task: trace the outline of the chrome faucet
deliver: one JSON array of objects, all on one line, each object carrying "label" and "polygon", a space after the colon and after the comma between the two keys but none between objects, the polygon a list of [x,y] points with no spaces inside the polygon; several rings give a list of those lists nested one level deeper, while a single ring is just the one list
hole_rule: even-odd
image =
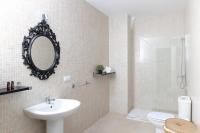
[{"label": "chrome faucet", "polygon": [[55,98],[51,98],[49,95],[47,98],[46,96],[46,103],[49,104],[53,104],[53,103],[55,100]]}]

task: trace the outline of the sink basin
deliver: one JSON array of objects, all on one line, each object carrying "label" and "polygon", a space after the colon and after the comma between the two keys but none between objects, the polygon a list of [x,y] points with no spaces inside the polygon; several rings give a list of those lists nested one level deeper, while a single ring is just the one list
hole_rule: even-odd
[{"label": "sink basin", "polygon": [[70,115],[76,111],[80,106],[80,102],[78,100],[68,99],[55,99],[55,101],[54,101],[50,104],[46,102],[29,107],[25,109],[24,110],[25,114],[31,118],[43,120],[46,120],[47,122],[47,133],[63,133],[64,131],[64,117],[66,117]]},{"label": "sink basin", "polygon": [[80,102],[76,100],[70,99],[57,99],[51,104],[49,104],[45,102],[37,105],[35,105],[31,107],[24,109],[25,113],[26,114],[31,118],[33,118],[43,120],[53,120],[62,118],[66,117],[70,115],[75,111],[77,110],[80,105]]}]

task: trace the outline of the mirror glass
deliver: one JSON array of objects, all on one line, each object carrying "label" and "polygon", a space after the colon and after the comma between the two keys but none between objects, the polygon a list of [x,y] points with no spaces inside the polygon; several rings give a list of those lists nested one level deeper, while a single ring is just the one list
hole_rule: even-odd
[{"label": "mirror glass", "polygon": [[41,70],[46,70],[48,69],[53,65],[55,57],[55,52],[54,47],[52,43],[48,38],[44,36],[39,36],[41,37],[36,38],[32,45],[31,51],[31,55],[32,59],[33,62],[36,67]]}]

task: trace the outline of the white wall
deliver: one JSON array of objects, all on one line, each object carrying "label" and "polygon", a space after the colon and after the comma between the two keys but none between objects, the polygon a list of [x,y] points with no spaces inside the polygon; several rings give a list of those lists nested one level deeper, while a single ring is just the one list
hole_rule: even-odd
[{"label": "white wall", "polygon": [[132,104],[127,101],[130,99],[131,95],[129,95],[129,91],[130,91],[129,87],[131,87],[131,84],[129,84],[129,76],[128,72],[131,71],[129,67],[129,48],[131,44],[129,40],[129,32],[130,34],[129,27],[129,22],[130,18],[125,14],[121,14],[123,15],[118,15],[109,17],[109,63],[112,68],[116,71],[116,74],[114,78],[110,80],[110,110],[111,112],[115,112],[123,114],[127,114],[129,109],[130,105]]},{"label": "white wall", "polygon": [[[65,133],[80,133],[109,111],[109,83],[108,79],[102,78],[93,78],[93,72],[96,64],[101,64],[108,65],[108,18],[88,4],[83,0],[16,0],[7,0],[1,1],[0,8],[0,37],[0,87],[5,86],[7,81],[20,81],[24,85],[32,86],[33,90],[2,96],[0,96],[0,133],[45,133],[45,121],[34,120],[24,115],[23,110],[25,108],[44,101],[46,96],[51,96],[57,98],[73,98],[81,101],[81,106],[79,111],[71,117],[65,119]],[[28,29],[34,26],[41,21],[41,17],[42,13],[46,13],[49,19],[48,22],[56,34],[57,39],[60,43],[61,53],[60,63],[56,69],[56,73],[47,80],[45,81],[41,81],[36,78],[29,75],[30,71],[23,65],[22,54],[22,43],[24,36],[28,34]],[[71,84],[74,82],[82,83],[86,80],[92,83],[86,87],[79,87],[72,89]],[[72,82],[64,83],[62,77],[67,74],[72,76]]]},{"label": "white wall", "polygon": [[187,26],[186,30],[187,44],[188,55],[187,60],[187,65],[188,71],[187,69],[188,77],[188,93],[192,98],[192,118],[195,123],[200,127],[200,1],[198,0],[189,0],[188,2],[188,6],[186,14],[187,16],[186,18]]},{"label": "white wall", "polygon": [[[183,94],[183,90],[175,87],[175,88],[172,87],[170,81],[167,83],[165,81],[158,83],[158,77],[156,74],[159,69],[161,73],[164,74],[162,77],[170,80],[171,78],[170,73],[165,73],[168,69],[165,65],[154,61],[153,57],[146,57],[145,61],[141,61],[143,55],[142,51],[145,49],[141,46],[141,39],[146,39],[145,43],[150,44],[146,47],[152,50],[155,44],[151,43],[151,40],[155,40],[160,41],[160,48],[165,42],[166,39],[169,43],[171,38],[184,37],[184,28],[185,24],[184,13],[175,13],[171,14],[159,16],[147,16],[137,17],[135,21],[134,32],[134,52],[135,56],[134,73],[133,72],[134,78],[134,107],[139,108],[151,110],[151,109],[158,110],[162,110],[166,111],[177,112],[177,96]],[[174,77],[174,82],[176,82],[176,74]],[[165,55],[163,52],[168,52],[166,51],[159,53]],[[151,56],[147,54],[149,53],[143,53],[147,55],[145,56]],[[169,63],[166,62],[167,65],[171,65]],[[150,39],[150,42],[146,41]],[[160,68],[162,65],[164,68]],[[156,51],[152,52],[155,54]],[[155,68],[159,66],[157,70],[157,68]],[[166,86],[162,85],[166,84]],[[169,56],[166,57],[169,58]]]}]

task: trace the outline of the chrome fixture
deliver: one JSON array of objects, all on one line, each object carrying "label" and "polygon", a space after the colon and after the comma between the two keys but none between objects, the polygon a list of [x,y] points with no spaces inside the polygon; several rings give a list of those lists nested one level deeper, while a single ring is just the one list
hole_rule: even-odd
[{"label": "chrome fixture", "polygon": [[47,21],[48,19],[48,18],[46,14],[42,14],[42,19],[43,21]]},{"label": "chrome fixture", "polygon": [[76,83],[78,84],[74,83],[72,84],[72,88],[77,88],[75,87],[79,86],[77,87],[86,86],[92,83],[89,83],[91,82],[86,81],[84,83],[80,84]]},{"label": "chrome fixture", "polygon": [[49,96],[44,99],[46,99],[46,103],[49,104],[53,104],[53,103],[55,100],[55,98],[52,98]]},{"label": "chrome fixture", "polygon": [[185,89],[187,85],[187,81],[186,66],[186,58],[185,60],[186,56],[186,51],[185,42],[185,38],[181,38],[181,60],[180,69],[180,73],[177,77],[177,81],[180,88],[181,89]]}]

